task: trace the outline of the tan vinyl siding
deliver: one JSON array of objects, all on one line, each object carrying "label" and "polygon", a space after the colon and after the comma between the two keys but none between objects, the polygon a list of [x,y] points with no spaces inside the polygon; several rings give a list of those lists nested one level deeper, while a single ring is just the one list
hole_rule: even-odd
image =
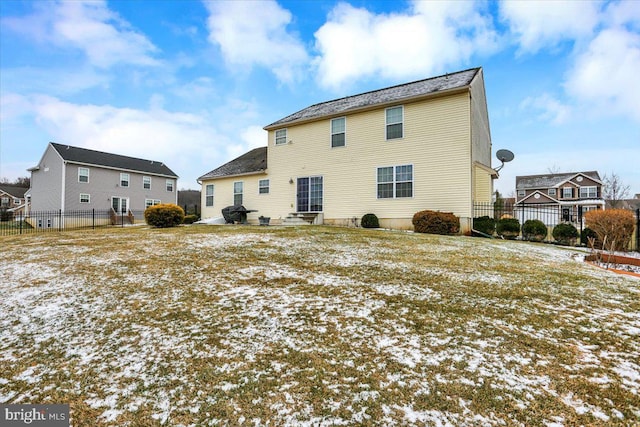
[{"label": "tan vinyl siding", "polygon": [[[259,211],[247,215],[248,223],[257,224],[259,216],[271,216],[271,212],[274,212],[273,204],[270,200],[273,189],[270,177],[263,174],[257,174],[207,180],[202,182],[201,201],[202,211],[201,218],[213,218],[222,217],[222,209],[228,206],[234,205],[234,182],[243,182],[243,201],[242,205],[247,209]],[[206,186],[210,184],[214,184],[213,206],[206,206]],[[259,181],[263,179],[270,179],[270,193],[266,194],[259,194]]]},{"label": "tan vinyl siding", "polygon": [[492,179],[490,171],[476,164],[474,167],[474,203],[490,203],[492,200]]},{"label": "tan vinyl siding", "polygon": [[492,147],[490,130],[487,107],[487,103],[485,94],[482,70],[480,70],[474,79],[471,84],[471,120],[472,126],[471,130],[472,136],[472,161],[476,161],[488,167],[491,167],[491,151]]},{"label": "tan vinyl siding", "polygon": [[[289,125],[287,138],[291,143],[275,146],[273,131],[269,132],[268,162],[271,185],[270,217],[285,216],[296,209],[296,178],[308,176],[324,176],[324,220],[359,217],[368,212],[373,212],[380,218],[411,218],[417,210],[428,209],[452,211],[461,216],[471,216],[471,142],[469,94],[463,93],[451,96],[431,99],[404,105],[404,138],[387,141],[385,137],[385,107],[374,110],[346,116],[346,147],[330,148],[330,118],[297,126]],[[412,198],[377,199],[377,167],[405,165],[413,165],[414,190]],[[295,184],[288,184],[291,178]]]}]

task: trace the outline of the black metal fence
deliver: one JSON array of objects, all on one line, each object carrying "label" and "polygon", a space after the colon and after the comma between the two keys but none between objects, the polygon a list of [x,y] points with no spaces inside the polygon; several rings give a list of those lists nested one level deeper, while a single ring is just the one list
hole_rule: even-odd
[{"label": "black metal fence", "polygon": [[144,211],[129,211],[122,213],[117,213],[113,210],[93,210],[55,211],[42,211],[5,215],[0,220],[0,236],[58,231],[85,228],[111,227],[118,226],[122,227],[133,224],[144,222]]},{"label": "black metal fence", "polygon": [[[570,223],[575,226],[580,235],[586,226],[584,220],[585,207],[578,205],[564,206],[541,204],[530,204],[520,205],[509,203],[498,204],[490,203],[476,203],[474,206],[474,217],[488,216],[497,220],[506,216],[518,219],[521,224],[530,219],[536,219],[541,221],[548,227],[548,233],[547,240],[552,240],[551,234],[554,227],[559,224],[564,223]],[[635,210],[636,224],[633,241],[630,246],[630,250],[640,251],[640,209]]]},{"label": "black metal fence", "polygon": [[640,208],[636,210],[636,216],[635,237],[635,242],[636,240],[635,247],[635,251],[640,252]]}]

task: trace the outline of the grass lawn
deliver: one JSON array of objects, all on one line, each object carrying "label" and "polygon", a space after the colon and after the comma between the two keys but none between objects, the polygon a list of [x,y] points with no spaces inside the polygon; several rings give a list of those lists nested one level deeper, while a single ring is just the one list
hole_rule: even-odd
[{"label": "grass lawn", "polygon": [[453,426],[636,426],[640,424],[640,279],[615,274],[583,263],[575,251],[541,244],[372,230],[320,227],[193,226],[170,229],[136,227],[0,237],[0,403],[69,403],[73,426],[231,425],[264,426],[402,425]]}]

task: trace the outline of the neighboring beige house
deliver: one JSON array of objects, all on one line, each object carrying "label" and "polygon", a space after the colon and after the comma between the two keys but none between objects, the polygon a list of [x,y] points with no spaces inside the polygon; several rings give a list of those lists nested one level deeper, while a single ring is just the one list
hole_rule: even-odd
[{"label": "neighboring beige house", "polygon": [[[59,211],[70,213],[74,211],[101,210],[112,210],[114,216],[125,216],[130,221],[143,221],[143,211],[149,206],[161,203],[177,203],[177,175],[163,162],[136,158],[50,142],[37,166],[31,168],[31,185],[30,192],[32,212]],[[52,222],[58,220],[47,218],[34,226],[41,227],[59,227]],[[70,219],[66,225],[72,224]]]},{"label": "neighboring beige house", "polygon": [[0,184],[0,209],[12,213],[15,215],[25,214],[28,210],[28,198],[26,193],[28,192],[29,188],[10,184]]},{"label": "neighboring beige house", "polygon": [[515,215],[522,223],[528,219],[540,219],[548,225],[554,225],[564,222],[579,224],[584,214],[589,210],[606,208],[602,190],[603,183],[597,171],[587,171],[585,172],[576,172],[522,176],[516,176],[516,200]]},{"label": "neighboring beige house", "polygon": [[294,214],[319,224],[351,225],[367,213],[376,213],[383,228],[412,229],[412,217],[417,211],[428,209],[451,212],[460,217],[463,232],[470,229],[474,202],[491,203],[494,180],[498,175],[491,167],[491,141],[482,68],[475,68],[313,105],[281,119],[265,127],[268,132],[268,145],[251,151],[201,176],[203,218],[219,217],[224,206],[240,204],[257,211],[248,215],[249,223],[257,223],[259,216],[270,217],[273,224],[283,223]]}]

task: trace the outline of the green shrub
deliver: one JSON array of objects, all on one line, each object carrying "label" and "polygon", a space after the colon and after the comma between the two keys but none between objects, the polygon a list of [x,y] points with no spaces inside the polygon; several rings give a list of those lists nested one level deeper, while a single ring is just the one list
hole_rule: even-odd
[{"label": "green shrub", "polygon": [[361,226],[364,228],[378,228],[380,227],[378,218],[375,214],[371,213],[366,213],[361,219]]},{"label": "green shrub", "polygon": [[568,223],[561,223],[554,227],[552,234],[555,240],[559,243],[563,245],[574,245],[576,240],[579,236],[577,229],[572,224]]},{"label": "green shrub", "polygon": [[581,244],[588,246],[590,245],[589,238],[594,239],[595,248],[600,249],[601,249],[601,242],[598,241],[597,234],[595,231],[588,227],[587,227],[583,229],[581,234],[580,239]]},{"label": "green shrub", "polygon": [[460,223],[459,218],[452,213],[443,212],[428,210],[423,210],[414,214],[412,221],[415,232],[446,235],[450,235],[458,233],[460,229]]},{"label": "green shrub", "polygon": [[483,216],[481,217],[477,217],[473,219],[473,229],[475,230],[491,236],[495,233],[496,220],[488,216]]},{"label": "green shrub", "polygon": [[183,209],[178,205],[166,203],[168,204],[160,204],[151,206],[144,211],[144,214],[146,223],[152,226],[162,228],[174,227],[182,223],[185,217]]},{"label": "green shrub", "polygon": [[519,221],[515,218],[502,218],[496,222],[496,231],[498,235],[506,239],[515,239],[520,233],[520,225]]},{"label": "green shrub", "polygon": [[194,214],[188,214],[190,215],[185,215],[183,222],[185,224],[192,224],[200,219],[198,215]]},{"label": "green shrub", "polygon": [[526,220],[522,227],[522,235],[524,240],[539,242],[543,241],[546,238],[548,230],[546,226],[542,221],[535,219]]}]

